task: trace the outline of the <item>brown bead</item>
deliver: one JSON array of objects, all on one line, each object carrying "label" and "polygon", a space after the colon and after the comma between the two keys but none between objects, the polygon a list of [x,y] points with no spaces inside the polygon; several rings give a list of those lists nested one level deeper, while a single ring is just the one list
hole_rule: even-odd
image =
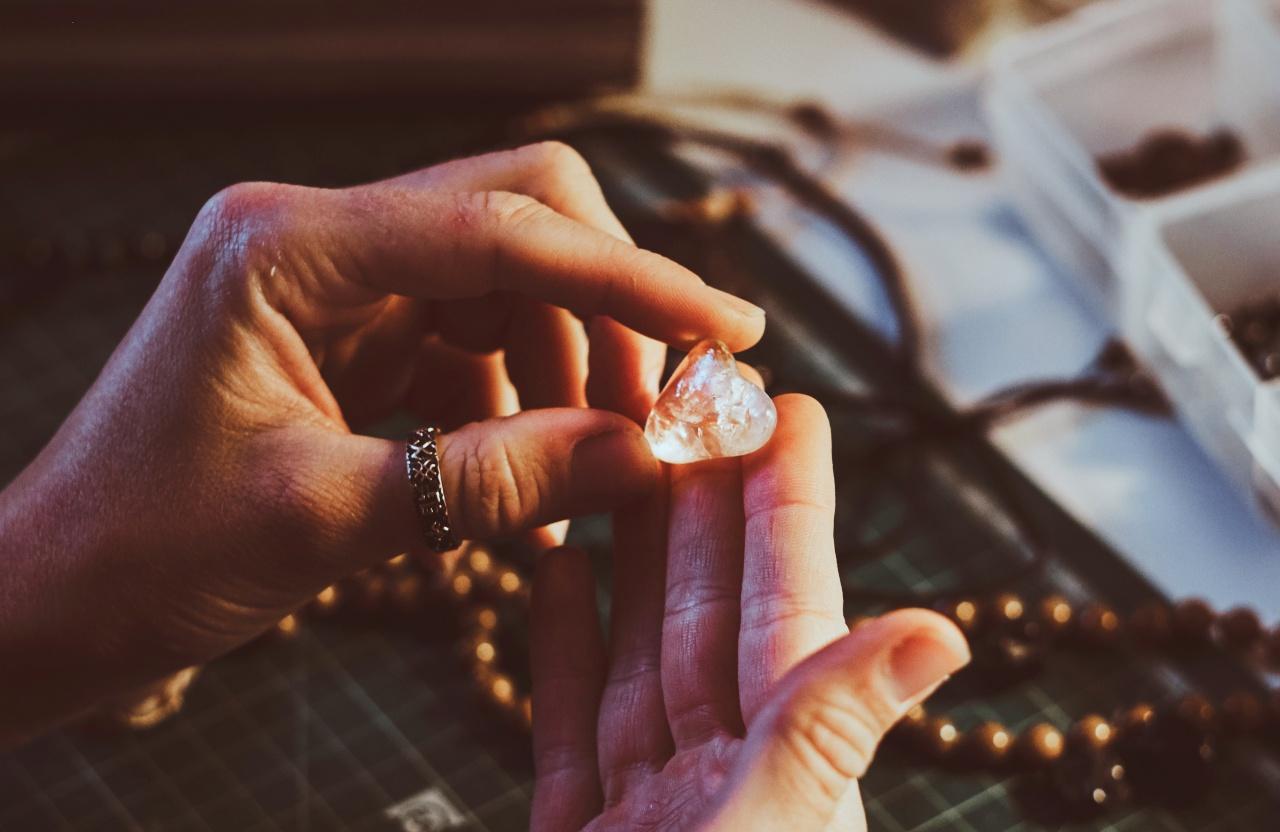
[{"label": "brown bead", "polygon": [[1264,724],[1266,715],[1262,700],[1253,693],[1246,691],[1237,691],[1226,697],[1222,704],[1223,721],[1228,730],[1241,735],[1251,735]]},{"label": "brown bead", "polygon": [[1175,635],[1181,640],[1189,644],[1198,645],[1208,643],[1211,637],[1214,615],[1212,608],[1203,600],[1195,598],[1181,600],[1175,605],[1173,615]]},{"label": "brown bead", "polygon": [[1098,750],[1107,747],[1113,739],[1114,729],[1104,718],[1096,714],[1091,714],[1083,717],[1074,724],[1068,733],[1068,742],[1088,748]]},{"label": "brown bead", "polygon": [[1166,605],[1158,601],[1139,606],[1131,615],[1129,621],[1129,631],[1135,642],[1148,647],[1161,647],[1167,645],[1173,632],[1173,626],[1170,613]]},{"label": "brown bead", "polygon": [[1206,731],[1212,730],[1216,716],[1215,708],[1204,696],[1197,694],[1190,694],[1181,698],[1174,706],[1175,713],[1190,724]]},{"label": "brown bead", "polygon": [[1115,723],[1115,732],[1132,732],[1143,729],[1153,723],[1157,715],[1155,710],[1149,703],[1137,703],[1118,713]]},{"label": "brown bead", "polygon": [[496,575],[495,584],[497,590],[505,595],[514,595],[520,593],[524,586],[521,577],[514,570],[508,569],[503,569]]},{"label": "brown bead", "polygon": [[952,620],[965,635],[971,635],[977,632],[981,624],[981,616],[978,604],[970,599],[961,599],[956,601],[939,603],[935,608]]},{"label": "brown bead", "polygon": [[467,658],[477,663],[484,665],[491,665],[496,661],[497,655],[496,647],[491,639],[485,638],[479,638],[468,645],[467,654]]},{"label": "brown bead", "polygon": [[476,575],[485,575],[492,571],[494,567],[493,557],[486,548],[473,544],[468,550],[463,562],[466,568]]},{"label": "brown bead", "polygon": [[1118,641],[1120,633],[1120,619],[1116,612],[1105,604],[1091,603],[1081,612],[1077,625],[1077,631],[1081,639],[1086,643],[1102,647],[1112,646]]},{"label": "brown bead", "polygon": [[337,610],[341,601],[340,591],[336,585],[332,585],[320,591],[312,601],[308,608],[311,613],[318,616],[323,616],[331,614]]},{"label": "brown bead", "polygon": [[296,615],[290,614],[279,620],[274,627],[273,634],[278,638],[284,640],[291,640],[297,636],[300,632],[300,623]]},{"label": "brown bead", "polygon": [[1039,619],[1047,635],[1056,635],[1066,631],[1070,627],[1075,616],[1075,612],[1069,601],[1060,595],[1052,595],[1042,599],[1039,605]]},{"label": "brown bead", "polygon": [[489,681],[485,691],[496,705],[503,706],[509,706],[514,704],[518,701],[514,682],[506,674],[496,673]]},{"label": "brown bead", "polygon": [[1014,737],[1002,724],[995,722],[986,722],[966,733],[960,743],[960,752],[973,764],[981,766],[997,766],[1006,759],[1013,747]]},{"label": "brown bead", "polygon": [[1016,755],[1022,764],[1031,768],[1040,768],[1053,763],[1061,757],[1065,748],[1065,737],[1055,726],[1042,722],[1032,726],[1021,734],[1016,741],[1015,746]]},{"label": "brown bead", "polygon": [[478,606],[468,612],[466,618],[470,627],[481,632],[488,633],[496,628],[499,622],[497,611],[491,606]]},{"label": "brown bead", "polygon": [[996,626],[1009,626],[1018,624],[1023,620],[1026,613],[1025,604],[1018,595],[1011,593],[1003,593],[994,598],[991,605],[991,617]]},{"label": "brown bead", "polygon": [[380,574],[371,572],[366,574],[355,583],[354,590],[355,601],[360,608],[366,611],[373,611],[380,608],[389,588],[389,584],[386,578]]},{"label": "brown bead", "polygon": [[473,593],[474,585],[472,578],[466,574],[460,573],[455,575],[450,579],[449,586],[450,594],[457,599],[464,599],[468,597]]},{"label": "brown bead", "polygon": [[1257,613],[1246,607],[1235,607],[1219,616],[1216,623],[1217,632],[1223,644],[1237,650],[1249,650],[1262,638],[1263,629]]},{"label": "brown bead", "polygon": [[958,744],[961,738],[960,732],[951,720],[944,717],[928,718],[925,729],[921,736],[921,746],[923,751],[935,759],[944,759],[952,753]]}]

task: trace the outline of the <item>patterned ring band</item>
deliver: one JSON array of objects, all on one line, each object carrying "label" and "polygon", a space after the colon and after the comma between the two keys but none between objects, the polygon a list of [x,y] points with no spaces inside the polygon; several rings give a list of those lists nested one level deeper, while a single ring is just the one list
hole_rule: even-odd
[{"label": "patterned ring band", "polygon": [[422,524],[427,545],[436,552],[444,552],[458,548],[460,542],[454,535],[449,521],[437,449],[437,439],[441,432],[436,426],[425,426],[414,431],[406,445],[406,467],[409,482]]}]

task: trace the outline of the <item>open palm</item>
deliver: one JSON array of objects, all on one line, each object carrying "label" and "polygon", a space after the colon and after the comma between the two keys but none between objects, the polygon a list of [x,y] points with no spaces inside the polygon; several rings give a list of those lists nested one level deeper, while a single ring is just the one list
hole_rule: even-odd
[{"label": "open palm", "polygon": [[668,487],[647,502],[615,516],[615,573],[610,641],[607,652],[597,616],[594,581],[586,554],[568,548],[543,557],[535,579],[533,610],[534,755],[537,772],[533,829],[866,829],[857,783],[886,729],[969,659],[965,640],[945,619],[922,610],[893,613],[847,633],[833,541],[834,496],[829,425],[819,404],[803,396],[778,398],[779,425],[771,444],[746,458],[708,461],[669,469]]}]

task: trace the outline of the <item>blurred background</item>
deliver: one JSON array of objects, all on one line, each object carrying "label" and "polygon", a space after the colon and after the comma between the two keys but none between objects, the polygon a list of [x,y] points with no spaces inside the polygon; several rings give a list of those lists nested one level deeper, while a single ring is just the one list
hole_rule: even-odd
[{"label": "blurred background", "polygon": [[[1280,531],[1280,294],[1270,222],[1280,204],[1280,18],[1271,0],[421,0],[117,3],[0,0],[0,483],[13,478],[57,429],[155,287],[200,205],[223,186],[248,179],[343,187],[449,158],[549,137],[581,149],[637,240],[768,308],[769,335],[749,356],[775,390],[805,390],[824,400],[836,425],[840,510],[837,533],[850,622],[900,605],[936,606],[966,627],[978,660],[892,737],[863,785],[872,830],[1267,829],[1277,814],[1279,712],[1269,685],[1280,660]],[[530,788],[524,619],[532,554],[509,540],[470,546],[451,573],[403,557],[330,589],[267,636],[154,696],[0,755],[0,829],[513,829],[527,827]],[[608,520],[592,517],[572,533],[595,557],[608,610]],[[1098,743],[1098,719],[1119,739]],[[404,421],[371,428],[398,436]]]}]

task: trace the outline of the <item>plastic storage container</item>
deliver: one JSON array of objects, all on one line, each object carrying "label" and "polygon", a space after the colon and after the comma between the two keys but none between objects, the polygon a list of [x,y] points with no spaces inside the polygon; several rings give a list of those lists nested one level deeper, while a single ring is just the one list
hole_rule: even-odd
[{"label": "plastic storage container", "polygon": [[[1280,381],[1264,382],[1231,339],[1221,317],[1267,292],[1280,293],[1280,12],[1280,0],[1117,0],[1090,6],[1054,24],[1007,42],[994,53],[985,97],[989,122],[1013,199],[1036,237],[1087,299],[1108,317],[1150,366],[1196,438],[1236,484],[1280,518]],[[1245,164],[1218,179],[1158,199],[1133,199],[1113,189],[1102,177],[1097,158],[1132,148],[1163,127],[1203,134],[1220,127],[1232,130],[1245,144]]]},{"label": "plastic storage container", "polygon": [[[1221,82],[1229,87],[1222,91],[1223,102],[1228,108],[1227,117],[1245,126],[1253,132],[1245,138],[1248,143],[1275,150],[1276,143],[1280,141],[1280,110],[1276,103],[1280,96],[1280,0],[1221,0],[1219,21],[1226,48],[1222,54]],[[1245,78],[1249,83],[1238,83]]]},{"label": "plastic storage container", "polygon": [[992,135],[1008,172],[1014,198],[1033,230],[1090,301],[1115,320],[1126,307],[1123,274],[1133,216],[1164,200],[1128,198],[1106,183],[1099,172],[1097,157],[1131,149],[1157,129],[1176,128],[1199,134],[1226,126],[1243,139],[1249,165],[1280,152],[1280,95],[1256,94],[1259,65],[1269,62],[1257,36],[1246,51],[1239,48],[1246,12],[1257,16],[1258,8],[1235,8],[1237,0],[1224,0],[1232,9],[1211,0],[1134,0],[1094,4],[1056,23],[1006,43],[993,54],[986,100]]},{"label": "plastic storage container", "polygon": [[1236,344],[1224,323],[1231,313],[1260,298],[1280,296],[1280,166],[1272,166],[1168,202],[1144,217],[1134,231],[1135,249],[1143,253],[1135,261],[1138,288],[1132,295],[1142,314],[1126,337],[1152,368],[1198,440],[1240,487],[1259,496],[1273,515],[1280,518],[1280,379],[1264,381]]}]

